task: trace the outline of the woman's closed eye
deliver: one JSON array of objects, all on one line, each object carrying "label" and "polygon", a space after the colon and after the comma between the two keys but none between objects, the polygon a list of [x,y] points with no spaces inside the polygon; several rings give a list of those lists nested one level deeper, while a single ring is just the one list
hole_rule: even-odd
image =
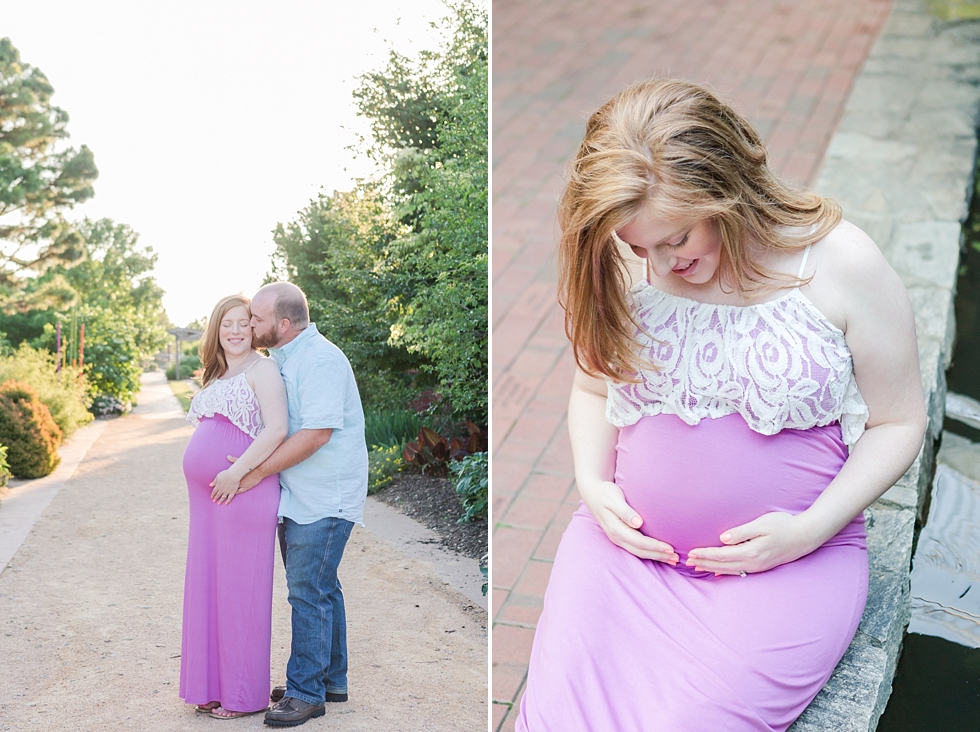
[{"label": "woman's closed eye", "polygon": [[681,239],[675,242],[669,242],[671,241],[664,242],[667,247],[672,250],[682,248],[687,242],[689,237],[689,233],[684,235]]}]

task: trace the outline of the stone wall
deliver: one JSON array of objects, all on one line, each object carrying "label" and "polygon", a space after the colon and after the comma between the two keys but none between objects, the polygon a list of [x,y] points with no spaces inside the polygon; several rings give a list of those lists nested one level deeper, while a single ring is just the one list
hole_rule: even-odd
[{"label": "stone wall", "polygon": [[980,21],[950,23],[929,12],[927,0],[895,0],[892,12],[851,93],[839,128],[831,143],[816,190],[842,204],[845,217],[864,229],[878,244],[908,288],[915,312],[923,386],[929,406],[929,429],[923,451],[905,476],[867,511],[871,576],[867,608],[854,640],[828,684],[792,728],[792,732],[874,732],[891,692],[891,685],[909,615],[909,575],[915,518],[921,512],[933,471],[935,442],[941,432],[946,388],[944,375],[951,356],[954,330],[953,302],[961,242],[961,227],[970,201],[977,150],[977,125],[980,106]]}]

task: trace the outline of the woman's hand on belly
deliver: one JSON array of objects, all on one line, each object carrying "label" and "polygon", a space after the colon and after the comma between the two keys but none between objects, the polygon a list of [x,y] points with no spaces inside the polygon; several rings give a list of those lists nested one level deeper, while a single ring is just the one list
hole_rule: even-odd
[{"label": "woman's hand on belly", "polygon": [[211,495],[212,501],[220,505],[230,503],[238,491],[240,479],[231,468],[218,473],[210,485],[214,488]]},{"label": "woman's hand on belly", "polygon": [[782,512],[772,512],[764,515],[748,523],[731,529],[721,534],[720,541],[726,546],[691,549],[686,565],[717,574],[737,575],[742,572],[757,573],[794,561],[816,549],[809,531],[804,528],[804,521],[800,516]]},{"label": "woman's hand on belly", "polygon": [[643,521],[639,514],[627,504],[623,492],[614,482],[600,482],[589,486],[579,485],[579,491],[584,503],[609,538],[613,543],[638,557],[667,563],[673,566],[679,562],[679,556],[669,544],[644,535],[638,530]]}]

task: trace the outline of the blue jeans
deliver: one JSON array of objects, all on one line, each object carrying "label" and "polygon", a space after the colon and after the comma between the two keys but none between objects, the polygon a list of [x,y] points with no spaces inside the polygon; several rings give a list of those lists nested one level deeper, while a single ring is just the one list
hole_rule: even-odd
[{"label": "blue jeans", "polygon": [[279,525],[279,542],[286,570],[289,602],[291,606],[291,653],[287,665],[287,689],[284,695],[317,705],[325,703],[325,693],[347,693],[347,649],[345,608],[341,585],[337,576],[337,570],[353,526],[352,522],[338,518],[325,518],[310,524],[301,524],[284,517]]}]

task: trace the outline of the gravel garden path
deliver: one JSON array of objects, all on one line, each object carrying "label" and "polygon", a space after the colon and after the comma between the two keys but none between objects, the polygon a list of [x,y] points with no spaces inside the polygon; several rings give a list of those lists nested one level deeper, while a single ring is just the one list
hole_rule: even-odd
[{"label": "gravel garden path", "polygon": [[[182,593],[187,527],[187,502],[180,457],[192,431],[165,382],[150,378],[141,394],[141,405],[133,414],[84,429],[101,430],[57,491],[0,576],[0,730],[197,730],[216,726],[263,729],[261,714],[226,724],[196,714],[177,697]],[[352,535],[340,571],[348,607],[350,662],[350,702],[328,706],[326,716],[306,723],[303,730],[484,730],[487,726],[487,612],[458,592],[427,562],[412,557],[360,526]],[[289,644],[289,611],[283,574],[278,564],[274,596],[271,684],[283,682]],[[16,486],[0,506],[0,539],[16,527],[3,528],[2,515],[24,486]]]}]

